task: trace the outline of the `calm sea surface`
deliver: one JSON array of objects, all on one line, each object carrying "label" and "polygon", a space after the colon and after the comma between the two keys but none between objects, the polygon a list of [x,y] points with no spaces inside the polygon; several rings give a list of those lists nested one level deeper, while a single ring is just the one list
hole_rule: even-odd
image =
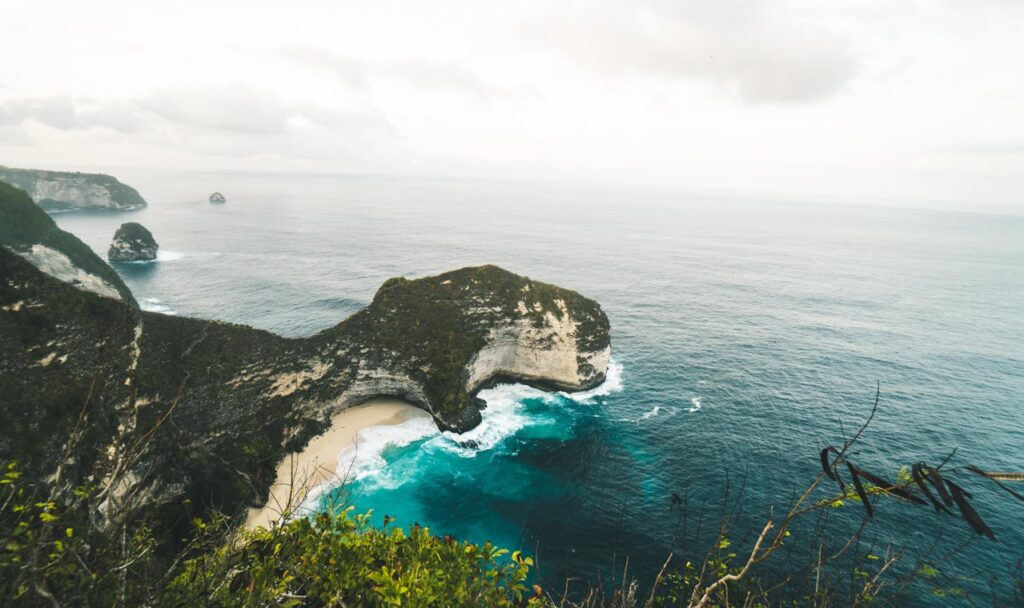
[{"label": "calm sea surface", "polygon": [[[343,491],[358,508],[429,526],[436,532],[520,548],[538,556],[542,582],[559,590],[566,575],[609,578],[630,556],[629,573],[651,579],[671,550],[690,558],[710,542],[722,512],[723,483],[728,475],[734,496],[743,489],[742,516],[730,534],[739,550],[749,545],[772,505],[781,507],[818,472],[818,450],[850,433],[868,414],[879,381],[881,406],[854,459],[861,467],[893,477],[900,464],[939,460],[958,447],[954,464],[973,463],[990,470],[1024,470],[1024,218],[847,206],[807,205],[576,186],[444,180],[123,172],[120,177],[143,192],[151,207],[128,215],[63,214],[56,221],[104,255],[115,228],[123,221],[141,221],[160,242],[161,261],[117,267],[143,306],[152,310],[243,323],[289,336],[306,336],[338,322],[369,303],[377,287],[390,276],[425,276],[466,265],[493,263],[536,279],[572,288],[599,301],[611,320],[616,377],[594,394],[571,398],[508,385],[488,392],[484,424],[466,437],[443,435],[422,423],[368,433]],[[958,580],[939,575],[930,585],[965,590],[972,601],[987,602],[991,574],[1006,572],[1024,553],[1024,506],[980,479],[963,478],[999,541],[974,539],[962,521],[891,501],[881,502],[857,552],[881,554],[889,542],[906,553],[908,566],[958,548]],[[860,506],[849,505],[830,514],[835,531],[850,533],[860,521]],[[685,533],[670,508],[673,492],[690,502]],[[958,600],[928,596],[919,587],[913,605],[947,605]],[[226,193],[227,205],[210,205],[205,199],[214,189]]]}]

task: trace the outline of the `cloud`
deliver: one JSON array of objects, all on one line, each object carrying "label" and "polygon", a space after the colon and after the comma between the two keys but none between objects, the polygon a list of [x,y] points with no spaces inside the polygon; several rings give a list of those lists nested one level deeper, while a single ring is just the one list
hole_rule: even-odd
[{"label": "cloud", "polygon": [[0,144],[15,145],[24,145],[32,142],[26,131],[21,126],[6,126],[0,123]]},{"label": "cloud", "polygon": [[972,155],[1009,155],[1013,156],[1024,155],[1024,140],[1007,140],[1005,141],[990,141],[954,144],[935,148],[939,153],[946,153]]},{"label": "cloud", "polygon": [[616,76],[629,75],[655,76],[677,81],[699,81],[732,93],[747,102],[805,102],[829,97],[841,90],[857,71],[857,63],[847,41],[824,26],[801,20],[770,0],[693,0],[659,1],[642,5],[618,0],[573,5],[573,9],[529,22],[524,29],[528,38],[545,47],[557,50],[573,62],[594,72]]},{"label": "cloud", "polygon": [[144,119],[128,104],[117,102],[106,102],[100,103],[90,100],[82,100],[76,101],[66,95],[57,97],[10,99],[0,102],[0,126],[19,126],[31,121],[60,130],[86,130],[96,128],[105,128],[121,133],[130,133],[138,130],[144,125]]},{"label": "cloud", "polygon": [[244,84],[225,83],[213,85],[185,85],[161,88],[141,97],[124,100],[100,100],[65,97],[11,99],[0,101],[0,142],[22,144],[31,143],[28,127],[34,123],[59,131],[88,131],[92,129],[109,129],[138,142],[187,148],[201,154],[244,156],[263,154],[297,155],[310,158],[349,150],[361,144],[372,145],[372,140],[393,139],[398,133],[383,113],[363,102],[353,105],[326,106],[306,100],[285,101],[273,91]]},{"label": "cloud", "polygon": [[197,128],[246,134],[282,133],[287,129],[288,110],[276,94],[241,84],[224,84],[211,86],[179,86],[160,89],[137,101],[138,106],[158,117],[170,122]]},{"label": "cloud", "polygon": [[326,48],[301,45],[291,45],[279,49],[275,54],[280,58],[291,63],[314,69],[326,70],[347,86],[359,89],[371,89],[373,81],[380,79],[397,79],[426,91],[449,90],[486,101],[493,98],[520,96],[523,92],[500,87],[482,78],[472,69],[462,64],[411,57],[389,62],[373,62],[340,54]]}]

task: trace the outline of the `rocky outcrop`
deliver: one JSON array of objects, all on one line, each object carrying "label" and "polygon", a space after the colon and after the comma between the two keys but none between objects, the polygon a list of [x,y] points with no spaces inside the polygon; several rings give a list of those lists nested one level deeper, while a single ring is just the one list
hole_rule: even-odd
[{"label": "rocky outcrop", "polygon": [[219,192],[213,192],[209,197],[209,202],[216,204],[222,204],[226,202],[224,195]]},{"label": "rocky outcrop", "polygon": [[[143,312],[121,298],[112,298],[49,272],[6,242],[0,241],[0,396],[0,460],[17,456],[32,476],[43,480],[53,473],[54,459],[79,423],[84,437],[64,475],[98,482],[117,489],[106,510],[155,509],[178,515],[160,521],[184,525],[198,510],[215,509],[235,514],[264,500],[277,462],[326,429],[334,413],[375,396],[398,396],[430,412],[440,427],[460,432],[478,424],[482,402],[474,396],[481,387],[503,378],[567,390],[589,389],[603,381],[610,351],[608,320],[597,304],[577,293],[514,274],[494,266],[472,267],[418,280],[395,278],[384,283],[368,307],[333,327],[306,339],[288,339],[244,326]],[[26,200],[11,206],[9,192],[0,191],[0,206],[24,210]],[[85,407],[85,421],[76,422]]]},{"label": "rocky outcrop", "polygon": [[151,261],[157,258],[158,245],[150,231],[140,224],[132,221],[121,225],[115,233],[108,252],[108,259],[112,261],[124,262],[145,261]]},{"label": "rocky outcrop", "polygon": [[49,212],[91,209],[123,211],[135,210],[146,207],[147,203],[135,189],[108,175],[71,172],[61,172],[0,167],[0,182],[8,183],[27,192],[35,203]]}]

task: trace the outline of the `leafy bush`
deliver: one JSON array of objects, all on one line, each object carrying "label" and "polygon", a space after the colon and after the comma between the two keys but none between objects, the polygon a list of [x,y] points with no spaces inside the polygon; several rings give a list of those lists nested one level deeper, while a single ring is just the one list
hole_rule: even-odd
[{"label": "leafy bush", "polygon": [[484,606],[507,607],[538,603],[526,582],[533,559],[486,543],[482,545],[433,536],[428,529],[413,525],[408,531],[390,524],[381,529],[371,528],[369,514],[355,516],[349,509],[336,516],[323,513],[266,529],[233,532],[229,519],[194,520],[185,551],[176,556],[160,556],[148,527],[137,521],[120,525],[102,521],[96,511],[97,493],[89,485],[43,495],[41,487],[26,483],[16,463],[4,463],[0,480],[0,604],[31,606],[71,605],[132,606]]},{"label": "leafy bush", "polygon": [[82,486],[45,494],[37,487],[25,483],[16,462],[2,463],[0,482],[0,603],[17,603],[21,605],[114,605],[130,594],[136,595],[150,584],[144,580],[145,567],[152,555],[154,543],[148,527],[137,522],[130,527],[102,529],[89,516],[89,505],[95,494],[92,486]]},{"label": "leafy bush", "polygon": [[353,515],[349,509],[336,516],[323,513],[307,519],[297,519],[278,528],[241,532],[237,542],[188,561],[161,596],[162,605],[257,606],[440,606],[520,606],[527,592],[526,580],[532,560],[488,544],[479,545],[431,535],[428,529],[413,525],[408,531],[397,527],[371,528],[368,515]]}]

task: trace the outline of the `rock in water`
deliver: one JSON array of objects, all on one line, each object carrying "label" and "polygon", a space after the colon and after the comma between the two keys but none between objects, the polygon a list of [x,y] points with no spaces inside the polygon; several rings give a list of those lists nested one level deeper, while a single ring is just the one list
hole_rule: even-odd
[{"label": "rock in water", "polygon": [[0,166],[0,182],[6,182],[27,192],[35,203],[47,211],[65,211],[91,209],[98,210],[128,211],[144,208],[147,204],[138,191],[109,175],[7,168]]},{"label": "rock in water", "polygon": [[222,204],[226,202],[226,198],[219,192],[215,192],[210,195],[209,199],[209,203]]},{"label": "rock in water", "polygon": [[116,232],[108,252],[108,259],[112,261],[130,262],[155,260],[157,256],[158,245],[150,231],[140,224],[132,222],[122,224]]}]

